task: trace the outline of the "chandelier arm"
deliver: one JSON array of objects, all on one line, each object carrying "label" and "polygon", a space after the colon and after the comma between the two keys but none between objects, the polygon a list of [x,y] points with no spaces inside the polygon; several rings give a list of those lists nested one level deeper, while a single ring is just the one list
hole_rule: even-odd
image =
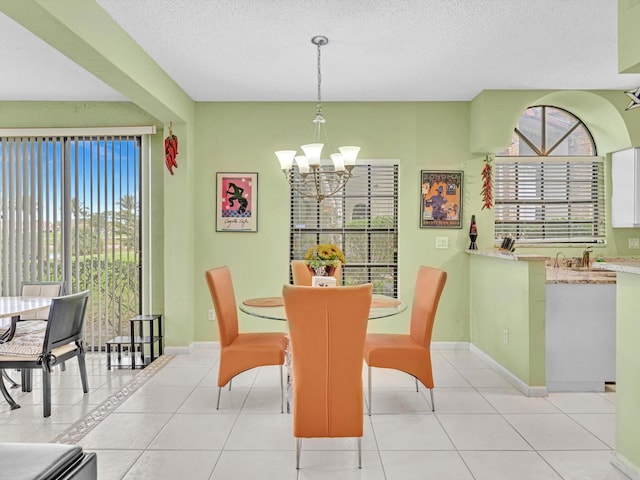
[{"label": "chandelier arm", "polygon": [[[317,194],[314,194],[306,189],[304,190],[297,187],[295,183],[293,178],[285,171],[283,171],[285,177],[293,190],[305,197],[318,199]],[[306,187],[308,184],[306,181],[306,176],[301,176],[303,175],[298,174],[299,177],[303,179],[303,183]]]},{"label": "chandelier arm", "polygon": [[331,172],[336,174],[338,178],[337,185],[330,193],[325,194],[325,198],[327,196],[332,196],[334,195],[341,190],[345,188],[347,183],[351,177],[351,174],[340,174],[337,172]]}]

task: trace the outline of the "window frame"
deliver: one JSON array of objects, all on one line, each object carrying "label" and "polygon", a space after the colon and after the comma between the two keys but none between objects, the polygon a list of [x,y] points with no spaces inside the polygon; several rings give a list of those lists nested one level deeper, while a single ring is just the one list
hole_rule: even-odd
[{"label": "window frame", "polygon": [[[514,129],[513,136],[523,142],[532,153],[521,155],[510,155],[513,150],[513,144],[495,157],[494,176],[494,243],[499,246],[505,235],[512,235],[522,244],[532,246],[606,244],[606,207],[604,159],[598,156],[593,136],[585,124],[571,112],[555,106],[538,105],[526,108]],[[548,108],[567,114],[567,118],[576,122],[567,125],[566,131],[559,133],[557,138],[547,146],[547,121],[555,117],[547,112]],[[520,129],[522,119],[531,120],[530,109],[541,109],[534,117],[538,118],[540,145],[529,139]],[[588,135],[581,135],[585,142],[577,143],[577,150],[585,148],[594,155],[574,154],[558,149],[578,128]],[[526,176],[522,180],[518,178],[519,165]],[[528,210],[532,218],[524,219]],[[566,218],[556,216],[566,214]]]},{"label": "window frame", "polygon": [[[343,284],[350,284],[350,278],[357,283],[374,282],[374,293],[383,293],[397,298],[399,293],[398,288],[398,250],[399,164],[397,160],[366,159],[358,160],[353,171],[354,179],[366,172],[366,191],[354,191],[356,183],[351,179],[344,190],[319,202],[314,199],[307,199],[290,187],[290,232],[289,255],[290,260],[298,260],[303,258],[308,242],[304,237],[314,236],[313,246],[319,243],[335,243],[343,250],[348,262],[343,266],[342,273]],[[362,262],[354,262],[347,245],[347,235],[366,234],[366,260]],[[387,251],[390,256],[390,261],[382,262],[372,262],[375,253],[372,248],[376,235],[385,235],[392,246]],[[338,227],[323,226],[323,204],[340,201],[337,216],[342,220]],[[313,209],[315,224],[309,227],[294,224],[304,201],[308,204],[315,201],[315,208],[307,208],[307,213]],[[393,197],[389,200],[389,193],[376,193],[375,187],[372,183],[372,177],[376,172],[383,176],[385,182],[390,182]],[[384,283],[384,292],[375,286],[380,282],[378,274],[385,268],[391,285]],[[364,202],[366,225],[360,229],[346,224],[352,221],[362,219],[362,206]],[[366,215],[367,212],[375,211],[380,200],[383,208],[388,208],[393,215]],[[371,223],[373,218],[380,218],[383,222],[385,217],[392,217],[391,226],[381,227]],[[348,200],[356,202],[348,209]],[[332,237],[340,237],[340,242],[332,241]],[[332,168],[327,164],[323,163],[323,168]]]}]

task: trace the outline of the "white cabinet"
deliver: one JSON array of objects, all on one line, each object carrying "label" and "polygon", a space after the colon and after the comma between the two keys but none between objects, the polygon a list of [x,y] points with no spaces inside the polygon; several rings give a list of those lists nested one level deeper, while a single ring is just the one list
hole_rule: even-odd
[{"label": "white cabinet", "polygon": [[640,227],[640,148],[637,147],[612,153],[612,207],[611,211],[613,227]]},{"label": "white cabinet", "polygon": [[549,392],[564,391],[604,391],[606,382],[616,382],[616,284],[546,284],[546,381]]}]

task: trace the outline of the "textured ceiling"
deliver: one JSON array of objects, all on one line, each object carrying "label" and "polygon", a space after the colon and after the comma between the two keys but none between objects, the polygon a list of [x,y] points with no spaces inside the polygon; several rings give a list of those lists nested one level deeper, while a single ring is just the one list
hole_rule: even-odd
[{"label": "textured ceiling", "polygon": [[[617,74],[617,0],[202,0],[96,0],[117,23],[196,101],[263,101],[314,100],[316,95],[316,51],[309,38],[317,34],[326,35],[331,42],[322,49],[323,101],[412,101],[469,100],[486,89],[603,89],[624,90],[640,86],[640,75]],[[120,100],[125,98],[5,16],[0,13],[0,61],[5,67],[0,78],[0,100]]]}]

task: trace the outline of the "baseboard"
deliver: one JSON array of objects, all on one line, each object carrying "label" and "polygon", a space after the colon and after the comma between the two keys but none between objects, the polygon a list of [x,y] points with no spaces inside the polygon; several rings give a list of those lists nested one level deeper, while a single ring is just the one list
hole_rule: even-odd
[{"label": "baseboard", "polygon": [[206,349],[219,348],[219,341],[198,341],[193,343],[192,342],[191,347],[195,349]]},{"label": "baseboard", "polygon": [[202,342],[194,342],[187,346],[182,346],[164,347],[164,353],[173,355],[182,354],[188,354],[200,349],[214,349],[219,348],[219,341]]},{"label": "baseboard", "polygon": [[623,455],[616,451],[613,451],[612,456],[611,463],[617,468],[631,479],[634,480],[640,480],[640,467],[632,462]]},{"label": "baseboard", "polygon": [[473,344],[469,344],[469,350],[478,356],[494,370],[501,374],[503,376],[516,388],[525,395],[529,397],[543,397],[548,396],[548,390],[546,386],[529,386],[507,369]]},{"label": "baseboard", "polygon": [[431,350],[433,351],[437,350],[442,351],[447,351],[456,350],[469,351],[469,342],[431,342]]}]

